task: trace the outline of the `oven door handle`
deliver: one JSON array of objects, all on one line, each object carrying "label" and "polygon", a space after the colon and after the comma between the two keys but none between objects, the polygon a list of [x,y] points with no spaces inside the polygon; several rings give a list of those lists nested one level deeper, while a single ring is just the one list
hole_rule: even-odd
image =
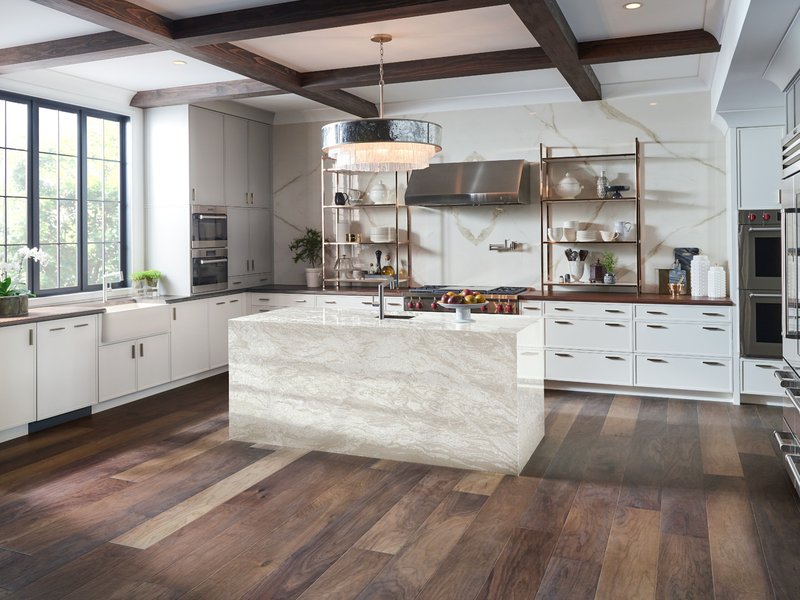
[{"label": "oven door handle", "polygon": [[782,228],[778,227],[764,227],[748,226],[744,226],[745,231],[750,232],[780,232]]},{"label": "oven door handle", "polygon": [[200,220],[227,220],[227,215],[211,215],[201,214],[196,217]]},{"label": "oven door handle", "polygon": [[778,293],[753,293],[752,292],[748,293],[748,298],[782,298],[782,294]]},{"label": "oven door handle", "polygon": [[200,259],[199,263],[202,265],[219,263],[228,262],[228,258],[217,258],[215,259]]}]

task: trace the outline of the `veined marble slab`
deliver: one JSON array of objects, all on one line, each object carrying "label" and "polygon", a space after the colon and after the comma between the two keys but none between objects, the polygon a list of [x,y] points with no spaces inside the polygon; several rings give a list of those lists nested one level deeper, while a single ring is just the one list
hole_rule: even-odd
[{"label": "veined marble slab", "polygon": [[542,368],[531,364],[530,351],[518,375],[519,349],[542,348],[541,319],[513,316],[476,314],[474,324],[456,324],[453,314],[416,313],[415,319],[380,321],[372,311],[333,309],[285,309],[230,320],[230,439],[339,453],[518,474],[544,436]]}]

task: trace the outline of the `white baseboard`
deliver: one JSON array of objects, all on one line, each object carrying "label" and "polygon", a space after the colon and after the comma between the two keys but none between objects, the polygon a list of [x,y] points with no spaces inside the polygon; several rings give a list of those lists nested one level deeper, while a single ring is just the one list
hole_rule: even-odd
[{"label": "white baseboard", "polygon": [[734,399],[732,393],[696,392],[677,390],[657,389],[628,386],[616,386],[597,384],[587,384],[550,380],[545,380],[545,390],[573,391],[591,393],[616,394],[647,397],[671,398],[685,400],[696,400],[716,402],[733,403]]}]

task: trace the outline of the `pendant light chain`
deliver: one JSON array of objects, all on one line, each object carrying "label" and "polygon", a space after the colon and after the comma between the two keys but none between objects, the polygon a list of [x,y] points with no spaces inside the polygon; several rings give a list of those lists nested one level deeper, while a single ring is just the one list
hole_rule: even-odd
[{"label": "pendant light chain", "polygon": [[382,38],[379,43],[380,47],[379,72],[379,118],[384,119],[384,42]]}]

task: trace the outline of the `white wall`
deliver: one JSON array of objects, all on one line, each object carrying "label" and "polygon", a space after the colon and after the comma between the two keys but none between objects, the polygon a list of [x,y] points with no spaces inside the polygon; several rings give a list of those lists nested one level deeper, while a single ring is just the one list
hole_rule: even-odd
[{"label": "white wall", "polygon": [[[407,116],[436,121],[443,126],[443,150],[436,158],[442,162],[463,161],[475,153],[487,160],[522,158],[534,163],[533,170],[538,171],[540,143],[582,153],[632,151],[635,136],[642,142],[644,159],[643,247],[645,284],[652,290],[657,284],[656,269],[670,266],[675,246],[698,246],[715,263],[728,264],[728,238],[724,135],[710,122],[708,93],[691,93],[644,98],[639,97],[598,102],[537,105]],[[510,285],[514,284],[540,286],[539,204],[537,199],[529,206],[475,208],[413,209],[413,275],[416,284]],[[303,265],[293,263],[287,244],[307,226],[320,227],[319,123],[275,126],[275,282],[296,284],[304,282]],[[587,205],[594,212],[574,215],[602,229],[618,218],[619,204]],[[523,253],[490,253],[489,243],[503,242],[504,238],[526,244]],[[585,186],[594,186],[594,174],[589,169],[577,174]]]}]

